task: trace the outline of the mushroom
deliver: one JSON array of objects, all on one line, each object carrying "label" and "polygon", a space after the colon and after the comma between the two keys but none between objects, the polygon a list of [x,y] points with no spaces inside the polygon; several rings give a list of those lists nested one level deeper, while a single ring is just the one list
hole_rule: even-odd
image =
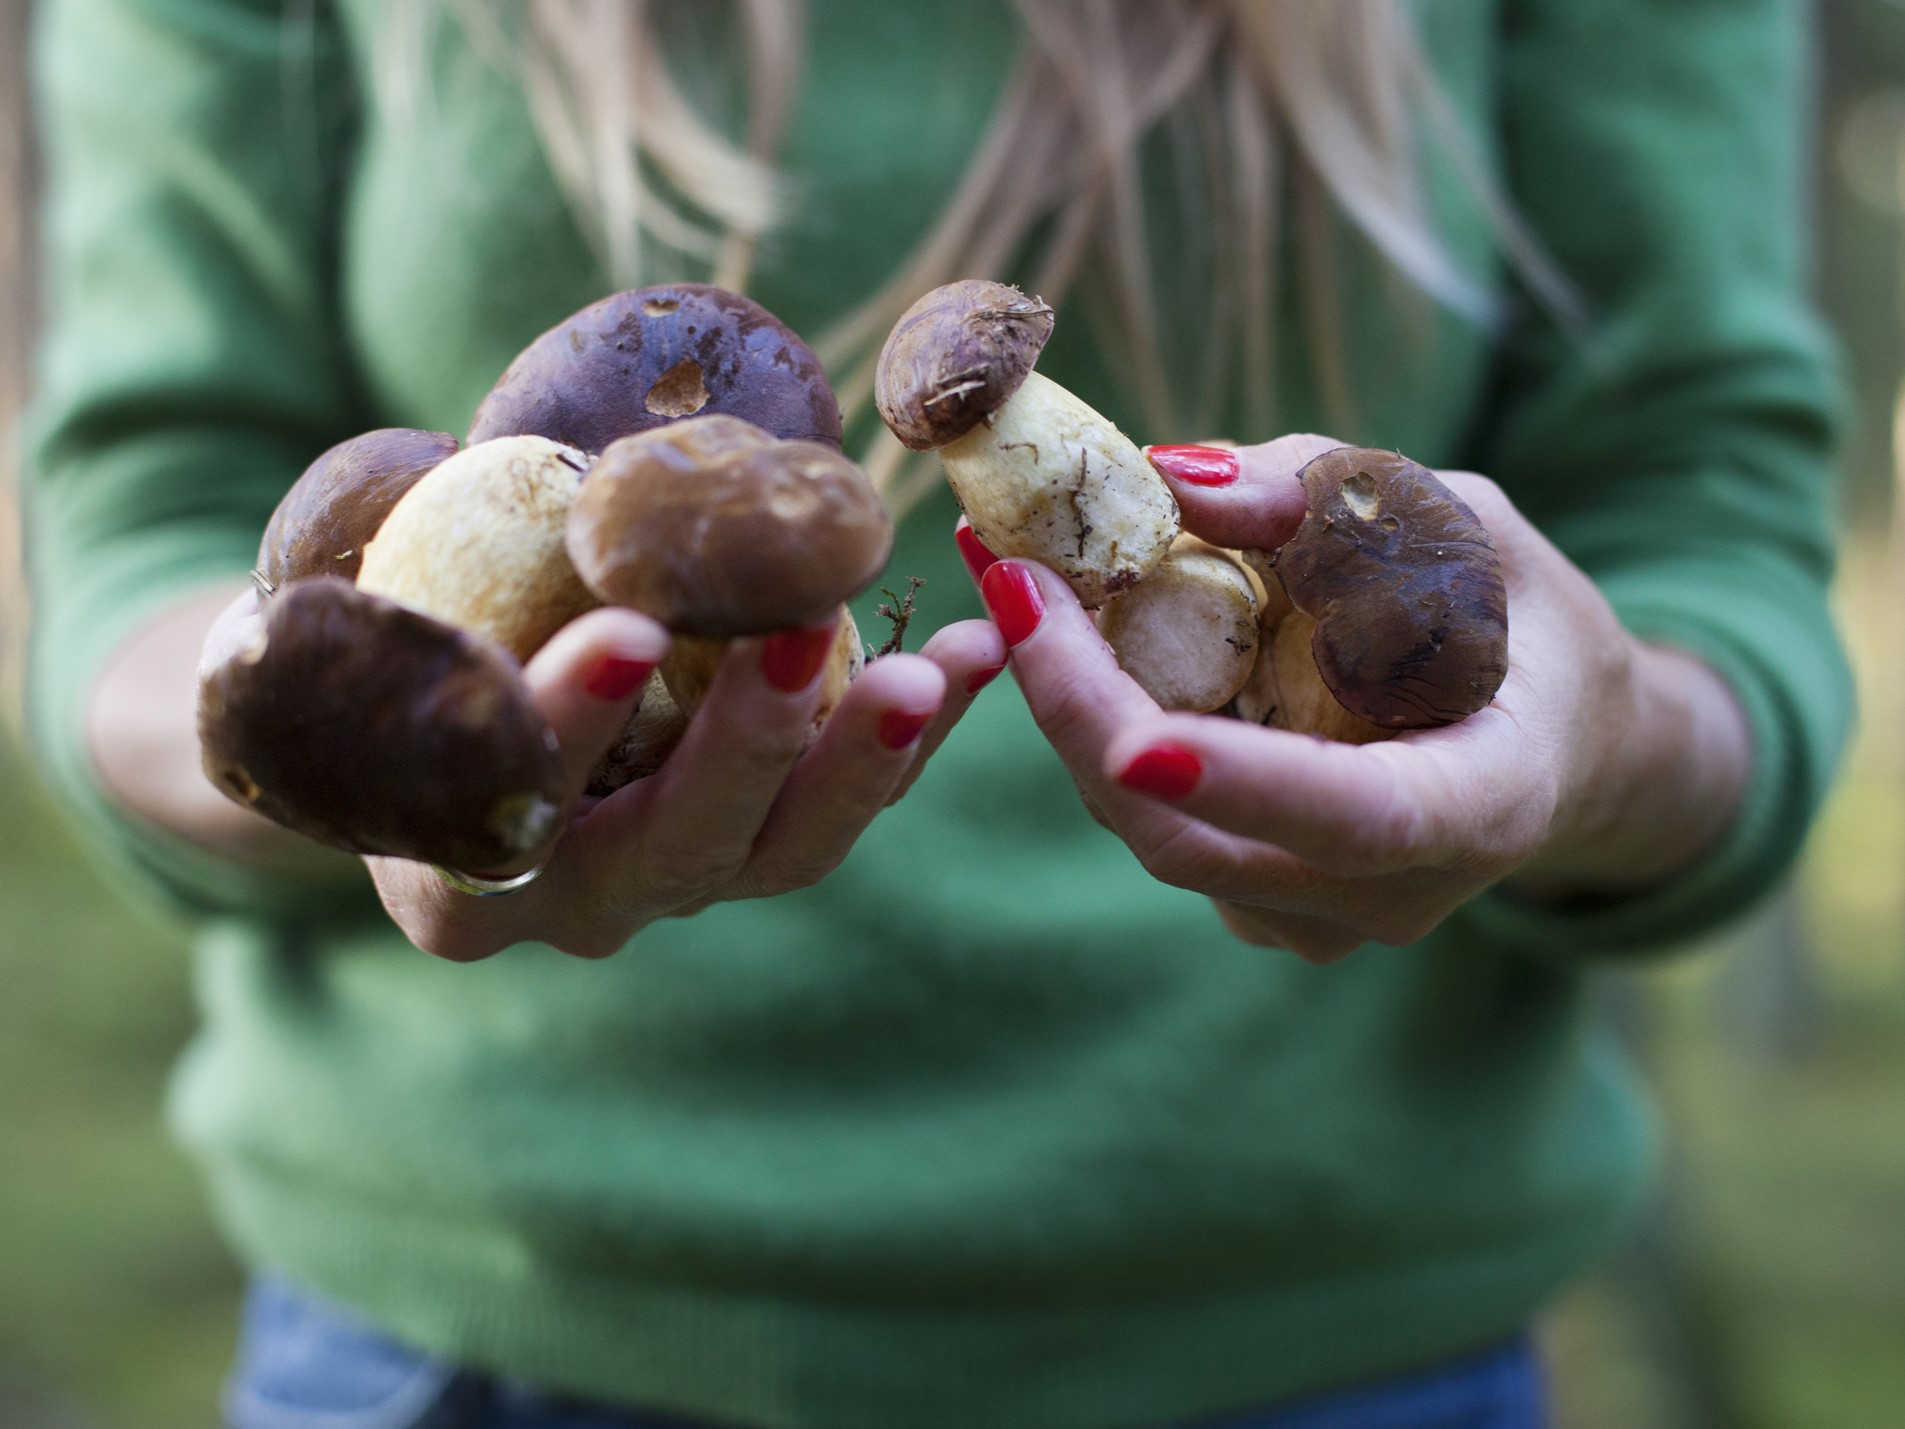
[{"label": "mushroom", "polygon": [[[250,639],[201,673],[201,721],[207,771],[229,796],[291,827],[349,850],[422,859],[482,877],[526,867],[555,840],[568,813],[554,784],[554,745],[518,670],[558,628],[605,600],[625,600],[684,633],[675,665],[688,695],[704,639],[818,623],[877,575],[891,545],[891,524],[865,476],[841,455],[838,405],[812,352],[763,308],[720,289],[682,285],[617,295],[573,316],[523,352],[481,406],[465,451],[450,436],[397,430],[365,434],[314,462],[273,517],[260,557],[259,584],[269,599]],[[657,673],[588,787],[600,795],[654,771],[681,736],[693,707]],[[633,461],[654,489],[634,492],[625,453],[584,488],[589,458],[625,436],[680,422],[688,436],[651,445]],[[844,613],[824,688],[828,709],[864,659]],[[611,572],[598,592],[583,581],[569,555],[578,530]],[[670,453],[699,449],[711,459],[669,471]],[[596,493],[585,520],[573,520],[583,489]],[[646,532],[619,532],[622,520],[655,523]]]},{"label": "mushroom", "polygon": [[327,575],[290,582],[268,601],[245,642],[202,674],[198,721],[206,772],[226,795],[294,830],[347,851],[422,860],[478,876],[505,876],[531,865],[557,834],[565,815],[554,736],[537,710],[509,657],[492,644]]},{"label": "mushroom", "polygon": [[1099,629],[1125,671],[1164,709],[1203,713],[1219,709],[1239,694],[1257,664],[1261,583],[1234,554],[1181,534],[1163,560],[1137,585],[1111,598],[1099,613]]},{"label": "mushroom", "polygon": [[815,624],[878,577],[891,551],[892,521],[865,474],[839,451],[813,441],[783,441],[738,418],[708,414],[612,443],[593,468],[569,518],[568,550],[581,579],[601,600],[641,610],[683,635],[726,637]]},{"label": "mushroom", "polygon": [[514,360],[479,407],[467,438],[470,445],[504,435],[537,434],[591,454],[599,454],[618,438],[644,432],[688,416],[721,413],[741,417],[779,438],[816,441],[839,449],[842,435],[839,406],[818,359],[802,340],[763,307],[737,294],[706,285],[676,284],[616,294],[585,308],[539,337]]},{"label": "mushroom", "polygon": [[333,446],[309,466],[279,504],[264,533],[257,568],[267,590],[309,575],[331,575],[356,580],[364,549],[396,504],[422,477],[458,450],[457,439],[446,434],[401,428],[375,430]]},{"label": "mushroom", "polygon": [[1318,456],[1300,472],[1309,509],[1296,535],[1269,558],[1270,566],[1296,610],[1316,621],[1309,644],[1322,682],[1346,712],[1385,730],[1428,728],[1457,722],[1489,704],[1508,672],[1506,590],[1493,543],[1475,513],[1427,469],[1395,452],[1345,447]]},{"label": "mushroom", "polygon": [[997,555],[1037,560],[1061,574],[1089,609],[1136,584],[1163,559],[1179,529],[1178,507],[1167,485],[1124,434],[1080,399],[1031,369],[1053,328],[1052,309],[1006,285],[967,279],[929,292],[900,318],[881,352],[876,377],[876,402],[884,420],[902,442],[915,450],[938,449],[949,481],[978,539]]},{"label": "mushroom", "polygon": [[864,473],[838,451],[815,442],[778,439],[738,418],[707,414],[612,443],[594,466],[570,515],[567,546],[577,572],[597,598],[646,612],[679,634],[661,671],[678,706],[690,713],[697,708],[729,637],[817,625],[838,611],[839,633],[824,676],[822,718],[864,663],[860,642],[844,602],[875,580],[891,552],[892,521]]},{"label": "mushroom", "polygon": [[497,438],[469,446],[431,471],[399,501],[366,548],[357,586],[495,641],[520,661],[527,661],[558,629],[600,603],[580,581],[565,551],[566,524],[589,463],[580,452],[539,436]]}]

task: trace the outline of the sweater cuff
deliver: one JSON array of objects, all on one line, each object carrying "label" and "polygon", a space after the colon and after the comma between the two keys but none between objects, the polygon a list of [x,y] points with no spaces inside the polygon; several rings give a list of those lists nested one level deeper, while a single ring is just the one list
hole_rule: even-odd
[{"label": "sweater cuff", "polygon": [[1546,959],[1564,960],[1665,951],[1736,919],[1778,888],[1796,857],[1840,759],[1851,702],[1851,679],[1821,592],[1789,578],[1784,584],[1736,564],[1725,570],[1623,573],[1602,581],[1602,589],[1627,628],[1643,640],[1684,650],[1705,662],[1728,683],[1740,704],[1751,735],[1752,767],[1740,808],[1726,832],[1693,866],[1656,887],[1635,893],[1546,901],[1498,887],[1473,900],[1452,919],[1450,932]]}]

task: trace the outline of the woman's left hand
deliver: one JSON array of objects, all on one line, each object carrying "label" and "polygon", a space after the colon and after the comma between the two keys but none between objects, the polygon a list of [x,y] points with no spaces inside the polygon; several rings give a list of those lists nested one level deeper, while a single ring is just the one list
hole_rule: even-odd
[{"label": "woman's left hand", "polygon": [[[1524,518],[1495,484],[1474,474],[1438,472],[1490,530],[1501,560],[1510,610],[1509,673],[1494,702],[1462,723],[1356,747],[1210,715],[1165,714],[1123,671],[1062,579],[1030,562],[989,560],[968,529],[958,532],[1033,716],[1073,775],[1088,805],[1157,879],[1213,897],[1229,928],[1246,942],[1283,947],[1314,963],[1338,959],[1365,942],[1416,942],[1473,895],[1511,876],[1532,896],[1640,889],[1693,861],[1731,822],[1745,788],[1751,753],[1747,726],[1728,686],[1705,665],[1683,653],[1642,643],[1625,631],[1595,585]],[[1188,530],[1219,546],[1276,548],[1292,535],[1305,510],[1297,473],[1309,459],[1342,443],[1309,435],[1207,457],[1202,481],[1172,480]]]}]

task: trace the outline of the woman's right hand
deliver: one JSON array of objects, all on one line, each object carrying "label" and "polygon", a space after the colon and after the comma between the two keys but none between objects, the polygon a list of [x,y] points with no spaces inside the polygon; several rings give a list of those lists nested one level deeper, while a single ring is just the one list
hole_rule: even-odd
[{"label": "woman's right hand", "polygon": [[716,902],[767,896],[813,885],[838,865],[874,817],[901,793],[1006,658],[1003,640],[989,621],[965,621],[940,630],[919,654],[893,654],[872,662],[842,697],[816,740],[803,750],[820,695],[819,673],[832,639],[832,629],[734,640],[685,735],[659,772],[596,802],[581,798],[591,771],[624,727],[648,673],[665,654],[669,637],[660,624],[627,610],[606,607],[582,616],[560,631],[525,665],[524,679],[557,738],[565,781],[578,800],[576,813],[536,879],[516,892],[487,899],[452,889],[429,866],[393,858],[367,858],[384,906],[411,941],[424,951],[455,961],[480,960],[519,942],[538,941],[584,959],[608,956],[655,919],[690,914]]}]

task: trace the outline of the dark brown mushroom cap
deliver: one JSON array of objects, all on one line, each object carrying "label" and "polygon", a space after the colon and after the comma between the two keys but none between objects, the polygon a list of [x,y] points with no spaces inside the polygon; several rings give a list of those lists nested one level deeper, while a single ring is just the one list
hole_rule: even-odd
[{"label": "dark brown mushroom cap", "polygon": [[1313,460],[1301,472],[1308,502],[1307,516],[1295,536],[1275,553],[1274,570],[1294,605],[1318,622],[1311,644],[1318,670],[1335,697],[1353,714],[1385,729],[1424,728],[1454,723],[1489,704],[1508,671],[1506,592],[1493,542],[1474,512],[1427,469],[1394,452],[1340,447]]},{"label": "dark brown mushroom cap", "polygon": [[503,435],[541,435],[594,455],[616,440],[698,413],[722,413],[742,418],[778,437],[842,444],[839,406],[817,357],[799,337],[761,306],[737,294],[708,285],[678,284],[615,294],[580,311],[538,338],[515,359],[480,406],[467,438],[470,445]]},{"label": "dark brown mushroom cap", "polygon": [[781,441],[735,417],[705,415],[616,442],[605,451],[587,476],[570,513],[567,541],[570,557],[585,584],[602,600],[643,611],[682,635],[725,637],[817,624],[876,578],[891,552],[892,522],[866,475],[835,448],[809,441]]},{"label": "dark brown mushroom cap", "polygon": [[959,438],[1006,403],[1031,370],[1054,328],[1053,309],[1005,284],[971,278],[943,286],[923,295],[897,322],[881,352],[876,375],[875,399],[882,418],[904,445],[915,450],[933,450]]},{"label": "dark brown mushroom cap", "polygon": [[459,449],[455,436],[405,428],[373,430],[332,447],[313,462],[280,502],[263,536],[257,571],[273,588],[307,576],[332,575],[355,581],[364,550],[391,510],[412,485]]},{"label": "dark brown mushroom cap", "polygon": [[351,852],[417,859],[477,876],[518,871],[554,839],[566,813],[552,734],[534,705],[513,661],[498,647],[332,577],[287,584],[266,606],[257,635],[201,677],[198,725],[206,773],[227,796],[300,833]]}]

